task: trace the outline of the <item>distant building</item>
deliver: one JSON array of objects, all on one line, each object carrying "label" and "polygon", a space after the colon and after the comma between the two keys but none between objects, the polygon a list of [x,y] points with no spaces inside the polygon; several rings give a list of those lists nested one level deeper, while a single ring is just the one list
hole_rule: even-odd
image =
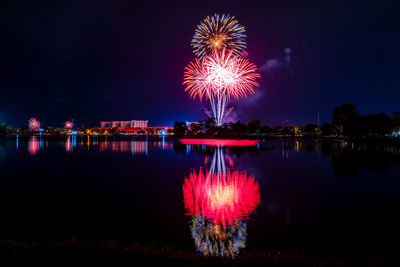
[{"label": "distant building", "polygon": [[146,120],[132,120],[131,123],[131,127],[148,127],[148,121]]},{"label": "distant building", "polygon": [[124,127],[124,128],[135,127],[139,127],[143,128],[144,127],[148,127],[148,120],[133,120],[131,121],[101,121],[100,124],[101,128],[108,127],[110,127],[115,128],[115,127],[119,128]]}]

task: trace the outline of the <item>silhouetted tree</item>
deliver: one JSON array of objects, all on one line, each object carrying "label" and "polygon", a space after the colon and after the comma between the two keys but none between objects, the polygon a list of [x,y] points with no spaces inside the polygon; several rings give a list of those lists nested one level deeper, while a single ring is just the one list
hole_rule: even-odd
[{"label": "silhouetted tree", "polygon": [[342,134],[346,135],[351,133],[354,125],[353,123],[354,123],[358,116],[358,114],[355,106],[351,104],[347,103],[334,107],[332,118],[332,124],[336,129],[338,134]]},{"label": "silhouetted tree", "polygon": [[321,133],[323,136],[327,136],[332,134],[334,133],[333,129],[334,130],[331,124],[326,122],[324,122],[321,126]]},{"label": "silhouetted tree", "polygon": [[174,134],[178,136],[183,136],[185,133],[187,129],[187,126],[185,122],[181,122],[175,121],[173,131]]},{"label": "silhouetted tree", "polygon": [[206,134],[209,135],[213,135],[215,133],[216,129],[216,124],[214,118],[209,118],[207,119],[202,121],[203,128]]},{"label": "silhouetted tree", "polygon": [[233,123],[231,124],[231,128],[234,134],[237,135],[244,135],[246,131],[246,125],[244,125],[244,124],[240,122],[240,120],[235,123]]},{"label": "silhouetted tree", "polygon": [[366,127],[370,133],[375,134],[382,135],[387,134],[392,132],[395,127],[392,118],[390,118],[387,114],[383,113],[378,113],[380,114],[372,114],[366,115],[364,120],[367,125],[367,127],[363,126],[364,130]]},{"label": "silhouetted tree", "polygon": [[247,126],[247,132],[251,134],[257,133],[260,129],[261,125],[261,121],[259,119],[255,118],[251,120],[247,123],[246,128]]},{"label": "silhouetted tree", "polygon": [[263,125],[265,126],[261,126],[260,128],[260,132],[263,136],[264,135],[270,136],[272,134],[273,130],[272,128],[267,125]]},{"label": "silhouetted tree", "polygon": [[189,129],[188,129],[191,135],[192,134],[196,134],[194,135],[201,134],[203,129],[203,128],[201,123],[192,123],[191,125],[190,123]]},{"label": "silhouetted tree", "polygon": [[393,112],[393,120],[394,126],[398,129],[400,129],[400,112]]},{"label": "silhouetted tree", "polygon": [[5,122],[1,122],[3,123],[0,123],[0,135],[7,135],[11,133],[12,129],[12,127]]},{"label": "silhouetted tree", "polygon": [[304,129],[305,129],[306,133],[310,135],[316,135],[318,131],[318,125],[316,124],[307,124]]}]

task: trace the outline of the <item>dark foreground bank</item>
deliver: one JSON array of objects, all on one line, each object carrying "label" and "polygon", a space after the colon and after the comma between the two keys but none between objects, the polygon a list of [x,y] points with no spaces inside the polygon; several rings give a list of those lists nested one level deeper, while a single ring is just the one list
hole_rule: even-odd
[{"label": "dark foreground bank", "polygon": [[0,262],[1,266],[120,266],[140,264],[143,266],[157,266],[161,265],[166,266],[202,266],[206,265],[219,266],[254,266],[398,266],[400,263],[400,256],[391,254],[361,258],[343,258],[315,257],[306,253],[305,251],[291,250],[285,253],[274,251],[262,252],[264,251],[249,251],[242,254],[234,259],[229,258],[203,257],[195,253],[186,252],[170,247],[157,248],[155,247],[142,247],[138,245],[132,245],[128,247],[124,247],[112,242],[103,243],[91,242],[82,242],[73,240],[68,241],[45,243],[22,243],[11,241],[0,241]]}]

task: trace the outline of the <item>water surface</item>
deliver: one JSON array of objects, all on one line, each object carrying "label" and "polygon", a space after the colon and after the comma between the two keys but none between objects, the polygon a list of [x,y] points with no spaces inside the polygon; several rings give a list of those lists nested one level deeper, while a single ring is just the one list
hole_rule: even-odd
[{"label": "water surface", "polygon": [[[165,137],[119,138],[68,137],[62,138],[38,137],[0,138],[0,201],[1,219],[0,240],[16,240],[34,242],[74,239],[104,241],[114,240],[122,244],[138,243],[144,246],[169,246],[205,254],[229,254],[233,248],[237,254],[254,249],[272,249],[277,251],[293,248],[329,255],[365,253],[398,249],[399,245],[391,245],[399,240],[400,168],[400,148],[395,146],[371,144],[366,145],[308,140],[275,140],[241,145],[228,143],[182,142]],[[229,177],[230,182],[215,184],[214,174],[219,179]],[[201,176],[211,175],[212,181],[200,180]],[[194,188],[199,188],[197,198],[193,193]]]}]

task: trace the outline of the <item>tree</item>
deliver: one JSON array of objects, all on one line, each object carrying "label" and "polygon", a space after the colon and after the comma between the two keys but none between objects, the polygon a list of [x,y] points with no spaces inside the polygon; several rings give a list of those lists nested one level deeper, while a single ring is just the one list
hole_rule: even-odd
[{"label": "tree", "polygon": [[181,122],[175,121],[173,131],[174,135],[182,136],[185,135],[186,129],[187,131],[187,126],[185,122]]},{"label": "tree", "polygon": [[202,121],[202,125],[204,130],[207,135],[213,135],[215,133],[216,129],[216,123],[214,119],[215,118],[209,118],[207,119]]},{"label": "tree", "polygon": [[273,131],[272,128],[267,125],[262,126],[260,127],[260,131],[262,135],[271,135]]},{"label": "tree", "polygon": [[384,113],[380,113],[378,114],[370,114],[366,116],[366,120],[368,127],[367,127],[370,133],[375,134],[382,135],[387,134],[392,132],[395,127],[395,126],[391,117]]},{"label": "tree", "polygon": [[247,123],[246,128],[247,126],[247,132],[251,134],[257,133],[260,129],[261,125],[261,121],[259,119],[255,118],[251,120]]},{"label": "tree", "polygon": [[7,135],[11,133],[12,129],[12,127],[5,122],[1,122],[3,123],[0,123],[0,136],[3,135]]},{"label": "tree", "polygon": [[231,128],[234,134],[237,135],[241,135],[245,134],[246,130],[246,125],[245,125],[238,120],[236,123],[232,123],[231,126]]},{"label": "tree", "polygon": [[326,122],[324,122],[321,126],[321,131],[323,136],[327,136],[333,134],[333,128],[331,124]]},{"label": "tree", "polygon": [[393,112],[393,120],[394,126],[398,129],[400,129],[400,112]]},{"label": "tree", "polygon": [[191,134],[198,134],[202,132],[203,128],[201,124],[202,123],[192,123],[191,125],[190,123],[189,130]]},{"label": "tree", "polygon": [[340,134],[351,134],[351,133],[353,129],[354,123],[358,116],[358,114],[355,106],[351,104],[347,103],[334,107],[332,118],[332,125],[337,129],[337,133]]},{"label": "tree", "polygon": [[310,135],[316,135],[318,131],[318,125],[316,124],[307,124],[305,127],[306,134],[307,132]]}]

